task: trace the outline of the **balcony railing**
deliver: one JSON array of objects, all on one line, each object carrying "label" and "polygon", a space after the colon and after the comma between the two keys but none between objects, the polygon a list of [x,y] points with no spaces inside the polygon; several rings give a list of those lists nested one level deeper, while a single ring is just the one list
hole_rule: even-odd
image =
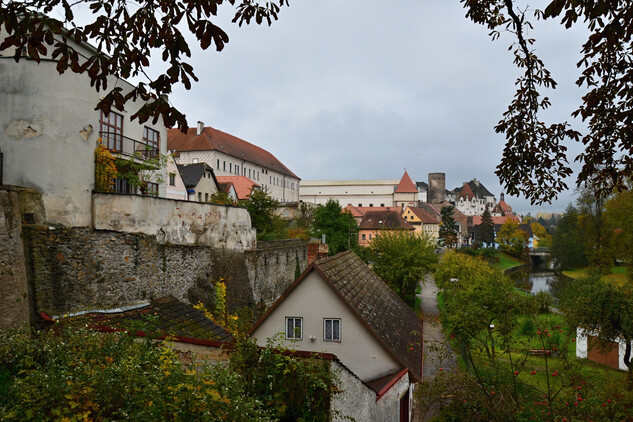
[{"label": "balcony railing", "polygon": [[101,138],[104,146],[113,152],[122,155],[143,160],[148,160],[156,158],[159,156],[159,149],[157,145],[136,140],[122,135],[123,134],[112,132],[100,132]]}]

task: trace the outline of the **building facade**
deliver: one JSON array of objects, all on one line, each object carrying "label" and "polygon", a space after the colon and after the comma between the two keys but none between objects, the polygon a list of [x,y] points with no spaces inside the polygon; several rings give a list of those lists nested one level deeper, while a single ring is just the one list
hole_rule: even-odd
[{"label": "building facade", "polygon": [[[40,64],[23,56],[17,64],[9,52],[0,53],[0,148],[3,156],[3,184],[33,187],[41,192],[47,221],[68,226],[87,226],[91,224],[91,193],[95,188],[95,148],[100,138],[113,155],[137,161],[166,154],[167,128],[160,122],[153,124],[149,121],[142,124],[131,118],[143,104],[139,101],[126,103],[125,111],[112,110],[109,115],[93,110],[103,94],[91,87],[88,76],[67,72],[60,75],[56,68],[57,62],[50,57],[51,48],[48,55],[43,57]],[[166,196],[167,171],[163,167],[146,186],[148,193],[162,197]],[[117,179],[114,188],[118,192],[139,193],[126,180]],[[107,85],[121,87],[123,96],[132,89],[132,85],[123,80],[111,78]],[[88,58],[97,51],[89,45],[74,45],[82,56]]]},{"label": "building facade", "polygon": [[207,163],[213,170],[216,176],[243,176],[248,178],[279,202],[286,203],[299,201],[299,185],[300,179],[271,153],[255,145],[229,134],[203,124],[200,121],[196,128],[190,128],[186,134],[176,129],[170,129],[168,133],[168,140],[169,148],[177,152],[177,164],[184,164]]}]

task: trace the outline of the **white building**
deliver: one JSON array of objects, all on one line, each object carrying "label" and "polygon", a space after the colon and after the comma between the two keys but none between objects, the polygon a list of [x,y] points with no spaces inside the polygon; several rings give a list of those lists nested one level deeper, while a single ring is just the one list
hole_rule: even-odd
[{"label": "white building", "polygon": [[353,377],[345,377],[342,396],[334,399],[333,406],[344,416],[350,416],[360,421],[409,421],[411,409],[410,400],[414,383],[421,379],[423,354],[422,321],[360,258],[350,250],[314,263],[290,286],[253,327],[250,333],[259,345],[265,346],[268,338],[272,338],[281,333],[286,347],[303,352],[331,353],[352,373]]},{"label": "white building", "polygon": [[300,179],[273,155],[265,150],[239,138],[208,126],[204,127],[203,122],[198,122],[197,128],[190,128],[186,134],[177,129],[169,129],[168,134],[168,140],[169,148],[177,153],[177,163],[182,164],[207,163],[213,170],[216,176],[224,176],[241,175],[249,178],[275,199],[283,203],[299,201],[299,185]]},{"label": "white building", "polygon": [[[90,226],[92,217],[91,193],[95,188],[95,149],[98,138],[103,138],[105,146],[112,150],[114,155],[135,160],[134,156],[151,157],[166,153],[167,128],[161,122],[154,124],[149,121],[142,124],[130,118],[144,104],[140,102],[128,101],[123,112],[113,110],[108,116],[94,110],[102,95],[90,86],[88,75],[79,75],[69,71],[60,75],[56,68],[57,62],[49,57],[53,49],[49,47],[48,54],[38,63],[24,56],[16,64],[11,51],[0,51],[0,150],[3,154],[3,184],[33,187],[41,191],[47,222],[69,226]],[[161,169],[163,183],[150,182],[146,187],[151,194],[166,197],[167,170]],[[121,87],[123,96],[132,89],[132,85],[122,79],[110,78],[107,85]],[[88,58],[97,51],[88,44],[77,45],[68,40],[84,58]],[[114,188],[119,192],[136,193],[136,189],[124,179],[118,179]]]},{"label": "white building", "polygon": [[452,192],[448,192],[447,196],[447,200],[455,204],[455,208],[467,216],[482,216],[487,206],[490,212],[496,206],[496,199],[493,194],[486,189],[484,185],[480,183],[476,178],[468,182],[464,182],[462,187],[455,188]]},{"label": "white building", "polygon": [[419,195],[415,182],[413,182],[405,171],[401,179],[369,180],[301,180],[301,190],[300,201],[318,204],[325,204],[329,199],[336,200],[343,207],[349,204],[355,207],[387,207],[404,205],[412,205],[418,201]]}]

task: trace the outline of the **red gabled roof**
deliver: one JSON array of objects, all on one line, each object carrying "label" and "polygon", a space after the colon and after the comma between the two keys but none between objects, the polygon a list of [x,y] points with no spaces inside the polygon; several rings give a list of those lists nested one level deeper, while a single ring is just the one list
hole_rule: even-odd
[{"label": "red gabled roof", "polygon": [[405,171],[395,191],[397,193],[418,193],[418,190],[416,186],[411,179],[406,171]]},{"label": "red gabled roof", "polygon": [[243,200],[248,199],[252,191],[255,187],[260,188],[260,185],[245,176],[217,176],[218,183],[223,184],[229,184],[233,186],[235,190],[238,200]]},{"label": "red gabled roof", "polygon": [[167,138],[168,146],[170,150],[178,152],[185,151],[201,151],[216,150],[232,156],[293,177],[299,178],[283,164],[273,155],[267,151],[255,145],[234,136],[211,127],[205,127],[200,135],[197,135],[197,128],[189,128],[186,134],[177,129],[169,129]]},{"label": "red gabled roof", "polygon": [[462,198],[466,201],[468,201],[472,200],[475,196],[472,190],[468,184],[464,184],[464,185],[461,190],[458,198]]}]

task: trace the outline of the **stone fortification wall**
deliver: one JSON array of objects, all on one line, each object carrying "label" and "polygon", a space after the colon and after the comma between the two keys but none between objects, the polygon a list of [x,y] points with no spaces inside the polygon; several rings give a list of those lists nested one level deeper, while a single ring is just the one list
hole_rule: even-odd
[{"label": "stone fortification wall", "polygon": [[29,225],[24,228],[27,257],[27,272],[33,288],[34,308],[55,315],[89,308],[121,306],[167,295],[172,295],[188,303],[194,304],[200,301],[212,310],[215,306],[214,285],[221,277],[226,281],[228,302],[231,309],[254,305],[284,289],[294,278],[297,256],[302,270],[306,265],[305,246],[289,243],[247,252],[197,245],[170,245],[159,242],[156,236],[139,233],[125,233],[78,228],[51,227],[39,225]]},{"label": "stone fortification wall", "polygon": [[29,322],[29,306],[27,285],[24,261],[23,244],[21,236],[22,224],[22,217],[20,212],[19,195],[16,191],[5,189],[0,189],[0,311],[0,330],[14,328]]},{"label": "stone fortification wall", "polygon": [[306,269],[308,252],[307,241],[298,240],[286,240],[263,242],[258,242],[257,249],[246,252],[246,260],[249,277],[253,291],[254,302],[263,307],[267,307],[273,304],[285,290],[295,279],[296,272],[301,273]]},{"label": "stone fortification wall", "polygon": [[126,195],[106,193],[92,193],[93,225],[95,229],[144,234],[155,236],[159,244],[208,246],[233,250],[246,250],[255,247],[255,231],[251,227],[250,217],[246,209],[237,207],[176,200],[135,195]]}]

